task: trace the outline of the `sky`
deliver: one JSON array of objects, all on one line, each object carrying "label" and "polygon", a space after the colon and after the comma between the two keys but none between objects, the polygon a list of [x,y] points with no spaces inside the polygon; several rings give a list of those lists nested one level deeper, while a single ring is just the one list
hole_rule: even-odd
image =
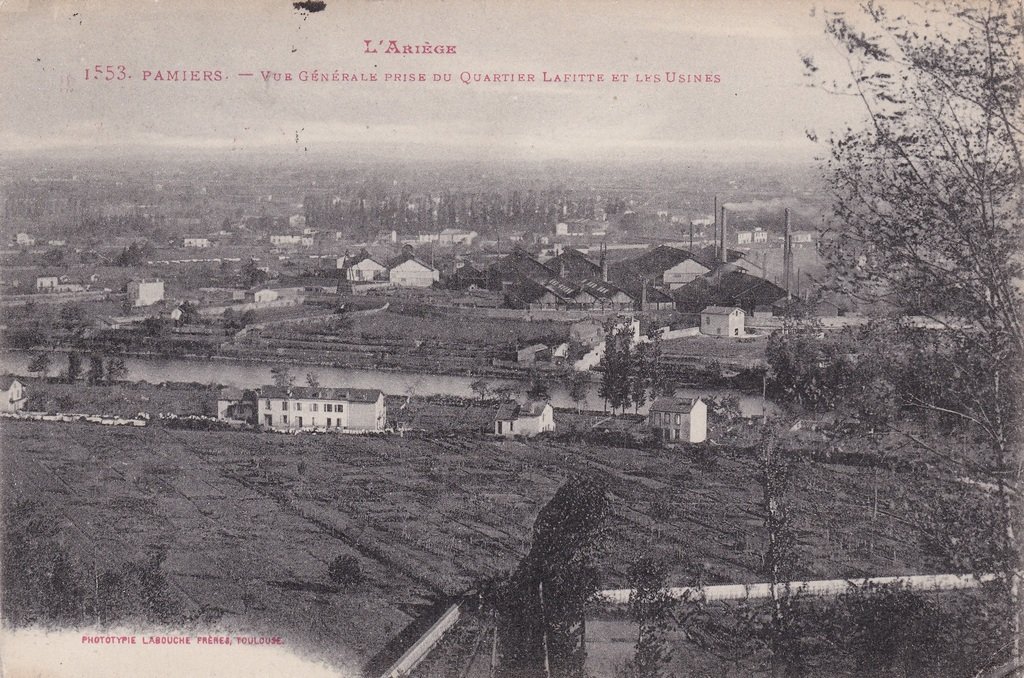
[{"label": "sky", "polygon": [[[415,158],[571,160],[647,159],[808,160],[822,150],[806,138],[809,129],[821,134],[862,118],[855,101],[810,87],[799,58],[806,53],[841,76],[842,62],[825,36],[822,8],[806,0],[642,2],[353,1],[327,0],[323,12],[301,12],[284,0],[255,0],[218,2],[86,0],[80,2],[0,0],[0,151],[11,153],[147,153],[194,152],[382,155]],[[221,71],[220,82],[143,81],[144,72],[180,70]],[[377,77],[377,82],[301,82],[300,73],[314,70]],[[385,54],[389,39],[400,45],[453,45],[456,54]],[[535,82],[460,82],[463,74],[497,73],[533,74]],[[605,82],[543,82],[544,73],[602,73]],[[718,83],[668,83],[666,73],[716,75]],[[106,78],[106,66],[124,66],[125,80],[85,79],[97,65]],[[388,74],[424,74],[428,82],[383,82]],[[262,70],[292,74],[292,81],[263,80]],[[379,53],[366,54],[363,40],[372,40]],[[855,11],[853,3],[840,1],[837,6]],[[436,73],[452,80],[433,82]]]}]

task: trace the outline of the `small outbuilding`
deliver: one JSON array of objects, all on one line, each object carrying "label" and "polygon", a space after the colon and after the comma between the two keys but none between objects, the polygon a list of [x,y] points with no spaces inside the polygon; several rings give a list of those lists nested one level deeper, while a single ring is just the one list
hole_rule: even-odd
[{"label": "small outbuilding", "polygon": [[662,397],[655,400],[649,408],[648,426],[658,438],[666,442],[700,443],[707,439],[707,407],[701,398]]},{"label": "small outbuilding", "polygon": [[513,402],[503,403],[499,408],[495,418],[495,435],[506,437],[512,437],[518,435],[530,437],[543,432],[554,431],[553,409],[550,403],[538,401],[528,401],[523,404]]},{"label": "small outbuilding", "polygon": [[740,337],[745,335],[745,313],[740,307],[708,306],[701,311],[701,323],[700,330],[702,334],[713,336]]},{"label": "small outbuilding", "polygon": [[24,385],[20,381],[13,377],[9,376],[0,376],[0,412],[16,412],[24,409],[25,403],[27,398]]}]

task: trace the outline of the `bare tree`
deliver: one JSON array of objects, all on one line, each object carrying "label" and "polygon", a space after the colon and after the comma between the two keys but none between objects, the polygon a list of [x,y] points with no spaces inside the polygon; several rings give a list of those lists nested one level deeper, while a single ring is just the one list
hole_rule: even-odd
[{"label": "bare tree", "polygon": [[[824,72],[810,56],[804,59],[808,73],[825,89],[859,98],[866,114],[864,125],[830,137],[826,174],[832,189],[834,218],[822,237],[837,287],[858,297],[905,313],[928,316],[942,329],[945,346],[934,347],[933,361],[947,366],[953,383],[904,391],[908,407],[958,419],[962,426],[979,433],[985,442],[969,461],[988,475],[1001,518],[996,535],[1005,542],[1006,587],[1014,608],[1012,658],[1019,661],[1021,649],[1020,538],[1022,457],[1020,400],[1024,342],[1021,319],[1021,203],[1024,72],[1020,57],[1024,50],[1024,13],[1020,4],[1005,0],[978,2],[954,0],[946,4],[915,5],[907,15],[894,15],[870,1],[859,20],[842,13],[827,14],[827,31],[846,60],[847,71],[838,78],[821,78]],[[961,464],[967,461],[918,439],[941,460]]]}]

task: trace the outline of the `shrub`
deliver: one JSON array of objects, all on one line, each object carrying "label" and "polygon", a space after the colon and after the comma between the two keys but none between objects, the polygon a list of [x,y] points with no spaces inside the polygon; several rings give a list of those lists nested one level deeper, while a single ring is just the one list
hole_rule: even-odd
[{"label": "shrub", "polygon": [[329,576],[332,582],[342,586],[353,586],[362,582],[364,578],[358,561],[354,556],[348,555],[342,555],[336,557],[331,563],[328,570]]}]

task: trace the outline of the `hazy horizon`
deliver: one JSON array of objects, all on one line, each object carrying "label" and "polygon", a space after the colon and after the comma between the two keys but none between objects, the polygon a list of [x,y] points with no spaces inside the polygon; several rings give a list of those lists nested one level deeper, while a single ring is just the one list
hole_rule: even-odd
[{"label": "hazy horizon", "polygon": [[[8,123],[0,134],[0,150],[15,156],[111,157],[195,155],[225,157],[350,155],[359,159],[486,161],[731,161],[808,162],[822,149],[807,138],[807,129],[823,134],[861,118],[856,102],[808,86],[800,56],[812,53],[826,69],[833,51],[825,37],[821,8],[801,0],[770,4],[691,2],[592,3],[554,6],[528,1],[508,7],[493,3],[328,3],[324,11],[310,14],[294,10],[289,2],[233,2],[196,6],[186,2],[134,3],[118,0],[78,3],[21,1],[0,5],[0,55],[7,66],[0,78],[6,91],[18,94],[0,100],[0,111]],[[260,70],[293,73],[313,70],[353,74],[450,73],[452,82],[264,82]],[[627,82],[512,83],[458,82],[463,72],[533,74],[622,73]],[[456,45],[456,54],[404,55],[366,54],[366,39]],[[175,82],[140,80],[144,71],[221,71],[222,81]],[[719,83],[643,83],[636,79],[670,73],[715,75]],[[130,77],[120,81],[84,80],[86,69],[121,64]],[[843,0],[830,6],[854,7]]]}]

